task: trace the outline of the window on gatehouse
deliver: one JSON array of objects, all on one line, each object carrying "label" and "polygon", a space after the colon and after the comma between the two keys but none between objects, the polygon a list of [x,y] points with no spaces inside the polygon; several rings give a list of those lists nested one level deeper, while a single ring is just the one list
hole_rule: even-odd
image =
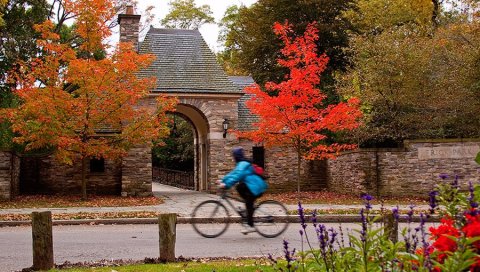
[{"label": "window on gatehouse", "polygon": [[97,159],[98,158],[93,158],[91,159],[90,160],[90,173],[104,173],[105,171],[105,162],[103,158]]},{"label": "window on gatehouse", "polygon": [[265,151],[263,146],[256,146],[252,147],[252,162],[262,167],[263,169],[265,166]]}]

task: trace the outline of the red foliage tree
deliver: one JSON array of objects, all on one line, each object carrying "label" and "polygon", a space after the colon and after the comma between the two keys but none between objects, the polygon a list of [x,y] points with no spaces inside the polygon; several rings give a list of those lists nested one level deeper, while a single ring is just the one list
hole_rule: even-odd
[{"label": "red foliage tree", "polygon": [[243,137],[262,143],[266,146],[276,146],[291,147],[297,152],[297,174],[298,192],[300,192],[300,168],[302,159],[310,160],[324,158],[331,158],[343,150],[355,148],[355,145],[349,144],[327,143],[327,131],[334,132],[353,129],[358,127],[361,114],[359,107],[359,100],[355,98],[336,104],[324,105],[325,94],[318,88],[320,82],[321,74],[325,69],[329,58],[325,54],[317,55],[315,43],[318,39],[318,30],[314,27],[315,23],[311,23],[307,28],[303,36],[293,37],[291,26],[287,22],[283,24],[275,23],[273,30],[282,39],[285,45],[281,52],[285,58],[277,60],[280,65],[290,69],[284,81],[279,83],[268,82],[263,90],[257,85],[246,88],[247,93],[254,94],[247,104],[251,112],[259,117],[259,121],[254,124],[255,130],[238,134]]},{"label": "red foliage tree", "polygon": [[70,44],[62,43],[59,35],[54,32],[54,23],[47,21],[35,27],[42,35],[38,42],[43,51],[43,55],[28,62],[18,64],[22,67],[20,73],[9,75],[16,84],[15,92],[21,100],[21,105],[17,108],[6,110],[4,113],[12,124],[12,129],[17,135],[14,141],[25,145],[27,150],[46,148],[53,149],[57,158],[64,163],[72,164],[76,159],[82,162],[82,197],[87,198],[85,173],[87,160],[94,157],[99,158],[114,159],[124,156],[131,146],[148,144],[153,140],[168,135],[166,112],[174,110],[176,99],[159,97],[156,112],[151,112],[138,106],[139,102],[149,94],[149,90],[154,87],[155,78],[137,78],[138,71],[150,65],[155,57],[148,55],[139,55],[130,43],[120,44],[114,52],[99,60],[94,58],[95,52],[107,50],[105,40],[110,34],[108,21],[113,19],[115,13],[113,0],[65,0],[64,5],[68,12],[75,15],[76,23],[75,34],[83,40],[79,48],[81,54],[75,51]]}]

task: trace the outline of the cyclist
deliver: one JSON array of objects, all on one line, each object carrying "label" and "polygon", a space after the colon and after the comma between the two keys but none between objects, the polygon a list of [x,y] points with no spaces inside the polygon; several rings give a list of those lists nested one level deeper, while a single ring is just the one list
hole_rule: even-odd
[{"label": "cyclist", "polygon": [[247,224],[242,232],[244,234],[255,232],[253,220],[254,204],[255,200],[261,196],[267,190],[267,184],[260,176],[255,174],[251,162],[245,158],[244,151],[240,146],[233,149],[232,154],[236,164],[235,168],[225,176],[219,184],[219,187],[228,189],[238,183],[236,189],[240,195],[245,201],[247,216]]}]

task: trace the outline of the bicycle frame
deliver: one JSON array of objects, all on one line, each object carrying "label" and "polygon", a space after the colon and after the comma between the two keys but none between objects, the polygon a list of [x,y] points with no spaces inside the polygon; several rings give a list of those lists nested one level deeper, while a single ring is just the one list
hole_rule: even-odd
[{"label": "bicycle frame", "polygon": [[225,201],[239,216],[243,218],[244,217],[241,213],[240,210],[234,204],[231,200],[235,200],[243,204],[244,206],[245,202],[242,198],[232,196],[228,191],[229,190],[223,190],[220,197],[221,197],[221,199]]}]

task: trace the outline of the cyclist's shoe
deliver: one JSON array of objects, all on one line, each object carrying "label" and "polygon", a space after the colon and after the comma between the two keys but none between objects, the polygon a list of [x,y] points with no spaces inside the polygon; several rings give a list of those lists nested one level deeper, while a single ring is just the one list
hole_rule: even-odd
[{"label": "cyclist's shoe", "polygon": [[244,225],[244,230],[241,231],[241,233],[244,233],[242,234],[247,235],[249,233],[256,232],[256,229],[253,227],[248,225]]},{"label": "cyclist's shoe", "polygon": [[238,211],[242,218],[246,218],[247,214],[246,210],[245,209],[241,209]]}]

